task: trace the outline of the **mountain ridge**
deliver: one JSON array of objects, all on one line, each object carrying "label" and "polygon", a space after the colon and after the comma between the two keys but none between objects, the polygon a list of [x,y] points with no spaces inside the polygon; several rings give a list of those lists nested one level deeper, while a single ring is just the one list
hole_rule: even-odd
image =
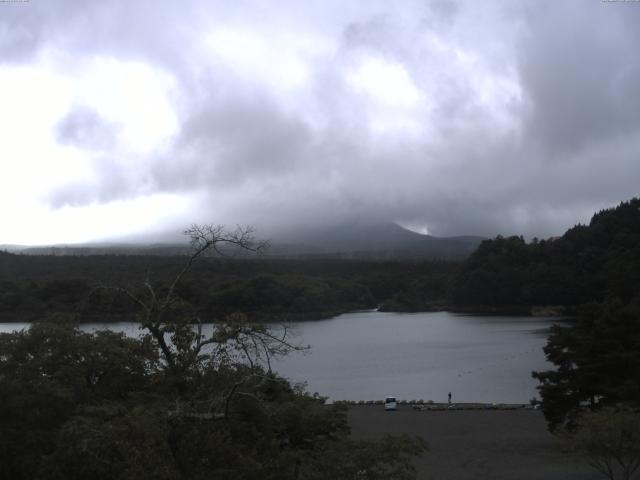
[{"label": "mountain ridge", "polygon": [[[264,255],[275,258],[319,258],[396,259],[404,258],[456,260],[465,258],[472,253],[485,237],[466,235],[451,237],[438,237],[417,233],[393,223],[356,223],[339,225],[327,228],[309,228],[287,235],[280,235],[270,241],[270,247]],[[0,250],[29,255],[78,256],[91,255],[149,255],[166,256],[187,255],[190,251],[188,245],[176,243],[137,243],[115,242],[98,242],[79,244],[65,244],[38,246],[0,245]]]}]

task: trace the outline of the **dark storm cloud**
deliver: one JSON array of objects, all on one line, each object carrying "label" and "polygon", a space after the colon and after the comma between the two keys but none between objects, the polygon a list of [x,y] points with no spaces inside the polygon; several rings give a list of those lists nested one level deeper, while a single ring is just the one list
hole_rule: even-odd
[{"label": "dark storm cloud", "polygon": [[269,101],[262,98],[222,98],[215,99],[207,98],[201,108],[196,108],[183,123],[181,135],[174,148],[173,154],[162,162],[156,170],[156,178],[160,187],[171,189],[177,184],[186,188],[197,186],[223,188],[235,188],[239,183],[256,178],[265,180],[269,177],[291,174],[303,163],[313,147],[311,135],[304,123],[295,117],[288,117]]},{"label": "dark storm cloud", "polygon": [[[158,191],[197,195],[200,203],[193,220],[255,223],[262,228],[347,221],[351,218],[422,224],[438,235],[516,233],[543,236],[557,234],[598,209],[638,194],[640,131],[640,53],[640,4],[575,1],[543,3],[436,1],[428,2],[353,2],[313,4],[286,2],[266,8],[259,3],[155,2],[34,2],[28,15],[14,7],[0,23],[0,51],[4,62],[28,62],[46,48],[56,48],[81,58],[97,55],[136,60],[158,66],[176,79],[180,130],[164,150],[126,161],[115,151],[90,156],[96,179],[92,184],[68,185],[51,195],[52,205],[99,203]],[[74,109],[57,125],[58,140],[89,150],[105,149],[116,134],[94,111]],[[229,51],[207,50],[208,35],[232,47]],[[301,86],[292,81],[299,61],[303,62]],[[238,38],[221,35],[236,30]]]},{"label": "dark storm cloud", "polygon": [[526,29],[518,48],[519,73],[528,110],[523,116],[523,137],[520,154],[528,158],[520,190],[521,202],[526,208],[541,207],[531,216],[535,220],[527,230],[533,230],[533,225],[540,225],[543,232],[579,221],[587,221],[594,210],[616,204],[639,193],[636,179],[640,178],[640,164],[637,160],[637,152],[640,145],[640,97],[637,92],[640,70],[640,54],[631,46],[639,43],[640,8],[629,8],[629,4],[573,1],[555,4],[553,8],[541,8],[537,5],[529,5],[524,17]]},{"label": "dark storm cloud", "polygon": [[530,7],[528,19],[529,30],[522,45],[520,67],[521,79],[530,100],[532,112],[527,126],[532,135],[553,152],[559,151],[565,153],[578,150],[616,135],[623,135],[637,131],[640,124],[640,96],[637,89],[640,81],[640,53],[631,47],[640,43],[640,8],[596,2],[574,2],[560,2],[551,9]]}]

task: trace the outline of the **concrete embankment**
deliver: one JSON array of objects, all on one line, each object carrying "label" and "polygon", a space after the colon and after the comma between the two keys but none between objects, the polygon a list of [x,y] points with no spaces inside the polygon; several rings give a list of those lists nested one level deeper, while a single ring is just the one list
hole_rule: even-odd
[{"label": "concrete embankment", "polygon": [[[530,404],[496,403],[490,403],[468,402],[462,403],[458,402],[454,403],[436,403],[431,401],[417,400],[398,400],[397,405],[419,411],[428,410],[436,411],[447,410],[514,410],[519,409],[534,410],[538,407]],[[351,400],[343,400],[341,401],[334,401],[335,404],[344,404],[350,406],[383,406],[383,400],[361,400],[357,401]]]}]

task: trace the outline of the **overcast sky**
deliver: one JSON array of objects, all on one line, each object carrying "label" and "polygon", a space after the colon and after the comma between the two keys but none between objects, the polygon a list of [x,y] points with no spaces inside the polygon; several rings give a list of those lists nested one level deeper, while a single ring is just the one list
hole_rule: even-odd
[{"label": "overcast sky", "polygon": [[265,236],[297,227],[360,221],[394,221],[438,236],[516,234],[544,237],[559,234],[574,224],[588,221],[593,211],[638,195],[640,185],[640,3],[592,0],[560,1],[341,0],[289,1],[33,0],[0,4],[0,243],[40,244],[81,242],[179,231],[193,222],[254,224]]}]

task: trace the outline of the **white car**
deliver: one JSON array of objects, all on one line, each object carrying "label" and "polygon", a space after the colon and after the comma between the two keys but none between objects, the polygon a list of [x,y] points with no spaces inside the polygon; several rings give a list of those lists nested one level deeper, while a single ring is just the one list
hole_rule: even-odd
[{"label": "white car", "polygon": [[393,411],[397,409],[397,403],[396,398],[392,396],[387,396],[389,397],[385,397],[384,404],[384,408],[389,411]]}]

